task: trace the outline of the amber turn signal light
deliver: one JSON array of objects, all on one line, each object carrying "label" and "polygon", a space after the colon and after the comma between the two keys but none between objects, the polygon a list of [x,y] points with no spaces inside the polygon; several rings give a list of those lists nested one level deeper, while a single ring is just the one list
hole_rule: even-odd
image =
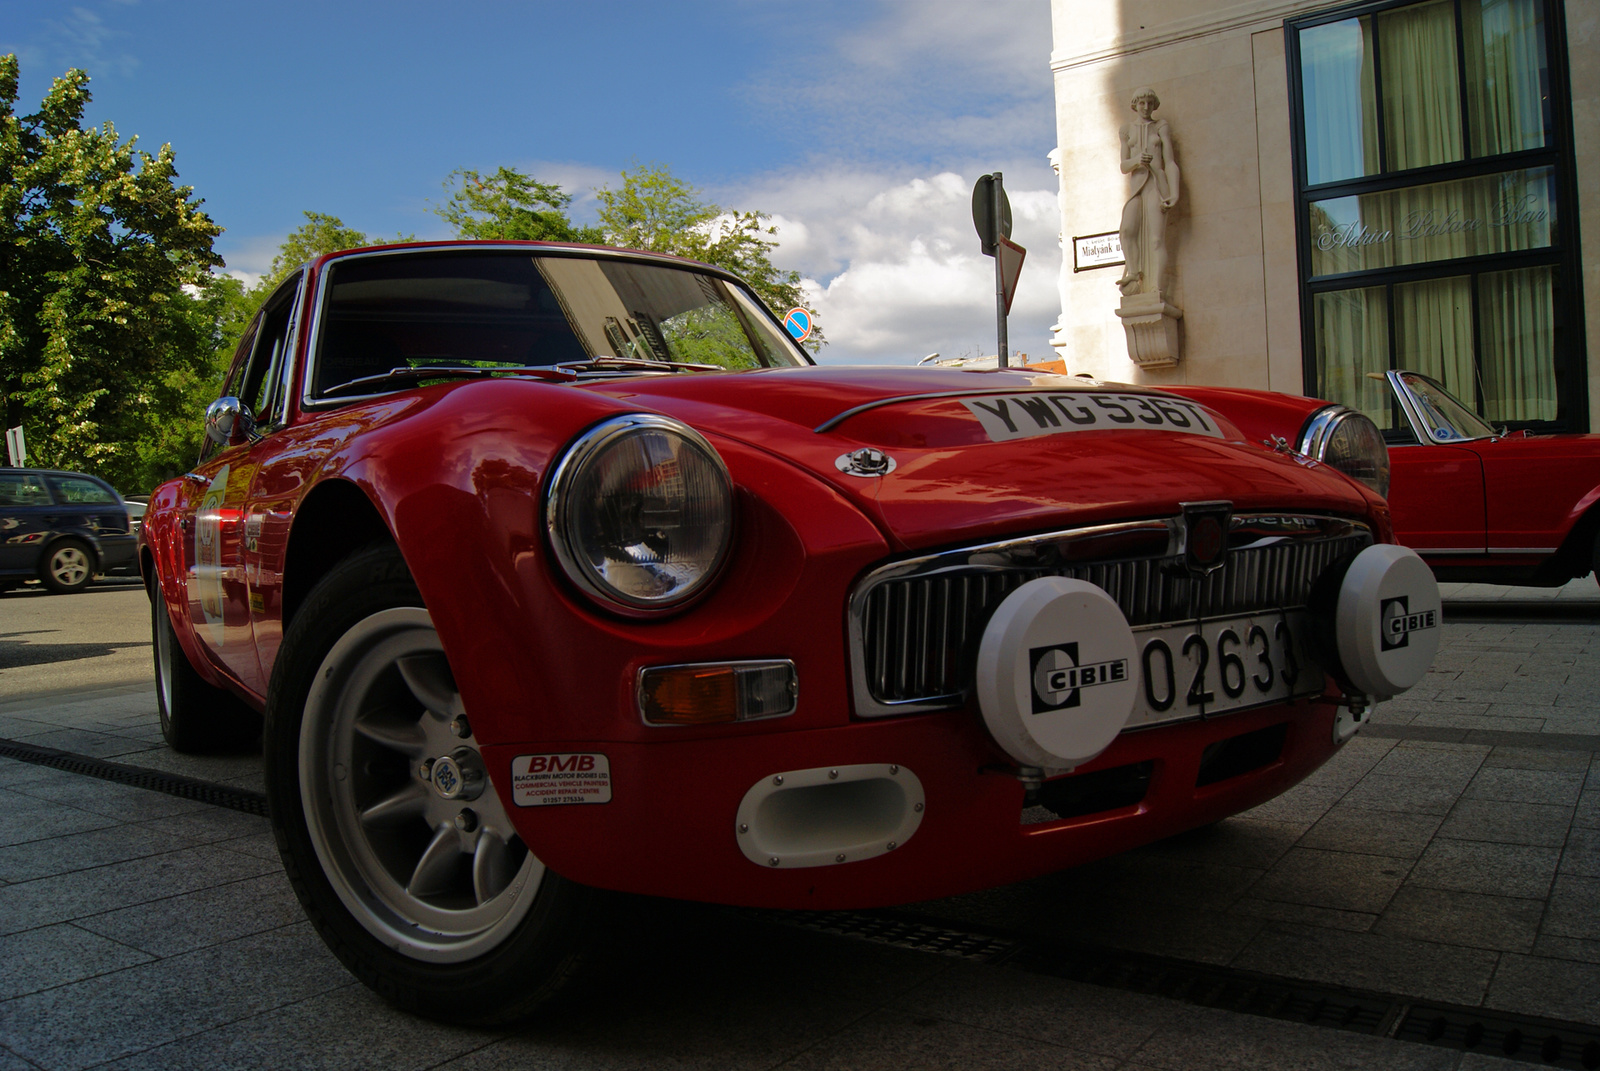
[{"label": "amber turn signal light", "polygon": [[796,708],[797,676],[793,662],[784,660],[725,663],[691,664],[646,668],[639,675],[638,698],[642,719],[650,725],[704,725],[759,720],[792,714]]}]

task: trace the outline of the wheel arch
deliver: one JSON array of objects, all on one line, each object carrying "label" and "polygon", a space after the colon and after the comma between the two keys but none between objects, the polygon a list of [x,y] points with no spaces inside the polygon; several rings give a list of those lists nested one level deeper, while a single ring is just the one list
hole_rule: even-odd
[{"label": "wheel arch", "polygon": [[308,594],[318,581],[340,562],[363,547],[379,541],[395,542],[394,536],[378,508],[360,487],[346,479],[329,479],[317,484],[297,506],[285,553],[282,596],[283,626],[285,630]]},{"label": "wheel arch", "polygon": [[1584,576],[1594,568],[1595,541],[1600,535],[1600,485],[1586,493],[1573,507],[1569,515],[1566,533],[1556,553],[1540,568],[1541,579],[1563,581]]}]

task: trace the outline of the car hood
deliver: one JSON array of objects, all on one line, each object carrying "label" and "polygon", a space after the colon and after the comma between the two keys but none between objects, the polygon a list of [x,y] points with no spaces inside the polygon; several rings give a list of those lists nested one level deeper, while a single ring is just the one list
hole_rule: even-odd
[{"label": "car hood", "polygon": [[[1236,426],[1207,409],[1195,415],[1214,435],[1100,423],[1085,431],[1064,420],[1027,420],[1016,399],[1060,404],[1080,413],[1082,404],[1123,394],[1174,400],[1151,388],[1008,370],[985,372],[911,368],[816,368],[717,375],[679,375],[593,384],[585,388],[676,417],[712,438],[729,437],[787,459],[837,488],[879,524],[891,541],[908,550],[1020,532],[1178,513],[1182,503],[1227,499],[1237,511],[1290,508],[1365,517],[1370,505],[1357,486],[1330,468],[1247,444]],[[884,452],[893,470],[881,475],[852,475],[840,467],[862,447]],[[1006,425],[981,421],[980,412],[998,410],[1007,401],[1006,415],[1028,433],[995,441]]]}]

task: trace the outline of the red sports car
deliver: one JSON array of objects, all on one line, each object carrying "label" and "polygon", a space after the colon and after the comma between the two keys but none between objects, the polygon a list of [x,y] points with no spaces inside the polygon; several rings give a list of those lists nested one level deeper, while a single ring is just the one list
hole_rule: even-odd
[{"label": "red sports car", "polygon": [[1363,473],[1349,455],[1357,448],[1368,451],[1383,436],[1370,419],[1345,407],[1281,394],[1268,403],[1259,392],[1209,388],[1173,388],[1187,397],[1215,407],[1235,420],[1250,438],[1269,443],[1282,440],[1307,457],[1330,458],[1388,496],[1397,541],[1416,550],[1441,580],[1556,587],[1594,571],[1600,550],[1600,435],[1566,434],[1545,435],[1496,429],[1431,377],[1404,370],[1369,374],[1389,386],[1393,428],[1387,433],[1388,461]]},{"label": "red sports car", "polygon": [[599,925],[597,889],[782,908],[857,908],[953,894],[1059,869],[1221,819],[1275,796],[1317,768],[1358,728],[1370,703],[1415,684],[1438,644],[1438,589],[1418,557],[1394,543],[1384,500],[1331,466],[1258,446],[1209,408],[1170,393],[1015,371],[816,367],[746,287],[723,271],[667,257],[581,246],[443,243],[347,251],[308,264],[269,298],[242,341],[194,471],[157,489],[144,520],[139,556],[151,593],[162,728],[174,748],[200,750],[264,731],[266,781],[282,860],[311,920],[351,971],[397,1005],[458,1022],[507,1022],[549,998],[575,970]]}]

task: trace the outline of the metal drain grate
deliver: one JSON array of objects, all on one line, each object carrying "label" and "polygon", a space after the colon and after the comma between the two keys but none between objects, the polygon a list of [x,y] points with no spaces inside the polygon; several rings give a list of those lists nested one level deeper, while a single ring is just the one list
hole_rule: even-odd
[{"label": "metal drain grate", "polygon": [[0,756],[97,778],[133,787],[154,791],[211,805],[265,817],[269,814],[265,794],[149,769],[125,765],[67,752],[0,738]]},{"label": "metal drain grate", "polygon": [[751,912],[752,917],[824,933],[1009,966],[1035,973],[1237,1012],[1328,1027],[1576,1071],[1600,1070],[1600,1027],[1468,1007],[1409,1000],[1399,996],[1324,985],[1109,948],[1067,945],[972,927],[964,928],[902,912]]}]

